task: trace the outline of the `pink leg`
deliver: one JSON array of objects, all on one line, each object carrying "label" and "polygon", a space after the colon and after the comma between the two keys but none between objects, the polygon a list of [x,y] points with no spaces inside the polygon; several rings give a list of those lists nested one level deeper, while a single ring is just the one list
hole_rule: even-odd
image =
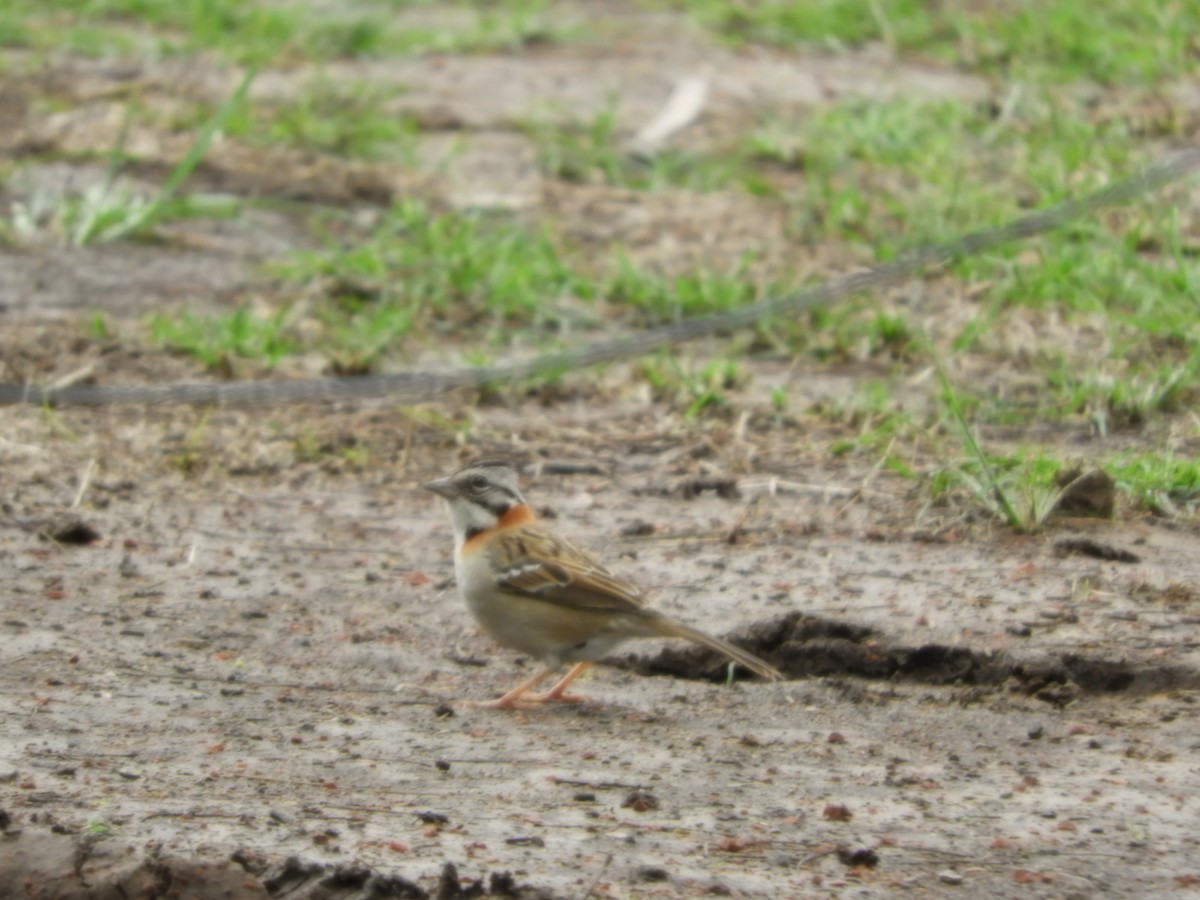
[{"label": "pink leg", "polygon": [[556,701],[574,703],[582,702],[585,698],[581,695],[567,694],[566,689],[571,683],[590,667],[591,662],[582,662],[575,665],[556,685],[547,692],[528,698],[539,702]]},{"label": "pink leg", "polygon": [[471,702],[467,705],[478,708],[501,709],[517,709],[541,703],[541,694],[526,698],[523,696],[555,672],[555,669],[544,669],[516,686],[501,697],[495,700],[479,702]]}]

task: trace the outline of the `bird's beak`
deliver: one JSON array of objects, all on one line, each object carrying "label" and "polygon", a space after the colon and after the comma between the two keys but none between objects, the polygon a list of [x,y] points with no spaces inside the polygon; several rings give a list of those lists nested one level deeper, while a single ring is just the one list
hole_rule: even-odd
[{"label": "bird's beak", "polygon": [[423,489],[430,491],[448,500],[456,497],[458,493],[457,489],[453,483],[449,478],[441,478],[422,485]]}]

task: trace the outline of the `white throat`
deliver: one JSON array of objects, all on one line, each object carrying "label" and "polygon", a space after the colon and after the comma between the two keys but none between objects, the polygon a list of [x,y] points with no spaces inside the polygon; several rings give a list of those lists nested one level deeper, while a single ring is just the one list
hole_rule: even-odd
[{"label": "white throat", "polygon": [[470,535],[493,528],[498,524],[499,518],[495,513],[481,505],[460,497],[448,502],[450,510],[455,539],[456,551],[461,549]]}]

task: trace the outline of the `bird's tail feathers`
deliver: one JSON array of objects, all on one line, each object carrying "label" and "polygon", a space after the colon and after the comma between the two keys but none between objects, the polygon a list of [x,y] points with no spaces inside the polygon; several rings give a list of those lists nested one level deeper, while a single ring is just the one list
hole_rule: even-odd
[{"label": "bird's tail feathers", "polygon": [[663,636],[683,638],[723,654],[731,660],[765,679],[773,681],[782,679],[783,675],[778,669],[751,653],[723,639],[711,635],[664,616],[660,621],[660,632]]}]

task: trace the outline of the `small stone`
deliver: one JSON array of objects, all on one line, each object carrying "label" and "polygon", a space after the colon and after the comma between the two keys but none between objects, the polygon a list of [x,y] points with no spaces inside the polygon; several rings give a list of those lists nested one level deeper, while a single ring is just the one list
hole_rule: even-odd
[{"label": "small stone", "polygon": [[650,882],[665,882],[670,880],[670,874],[666,869],[658,866],[642,866],[637,871],[638,880]]},{"label": "small stone", "polygon": [[851,850],[847,847],[837,847],[837,854],[839,861],[850,868],[875,868],[879,862],[879,857],[874,849],[862,847]]},{"label": "small stone", "polygon": [[946,884],[957,885],[962,883],[963,879],[962,875],[952,870],[944,870],[938,873],[939,881]]},{"label": "small stone", "polygon": [[659,809],[659,803],[657,797],[652,793],[641,791],[632,791],[622,803],[622,808],[630,808],[639,813]]},{"label": "small stone", "polygon": [[1082,466],[1063,467],[1055,476],[1055,481],[1061,492],[1054,511],[1082,517],[1112,518],[1114,512],[1116,495],[1116,482],[1103,469],[1095,468],[1085,472]]},{"label": "small stone", "polygon": [[656,530],[655,526],[648,522],[639,519],[623,527],[620,532],[621,536],[633,537],[646,536],[654,534]]},{"label": "small stone", "polygon": [[76,516],[67,514],[48,522],[41,531],[40,536],[55,543],[67,545],[87,545],[100,540],[101,534],[95,527]]},{"label": "small stone", "polygon": [[520,836],[516,837],[507,838],[505,842],[507,844],[517,846],[527,846],[544,847],[545,843],[543,838],[539,836]]}]

